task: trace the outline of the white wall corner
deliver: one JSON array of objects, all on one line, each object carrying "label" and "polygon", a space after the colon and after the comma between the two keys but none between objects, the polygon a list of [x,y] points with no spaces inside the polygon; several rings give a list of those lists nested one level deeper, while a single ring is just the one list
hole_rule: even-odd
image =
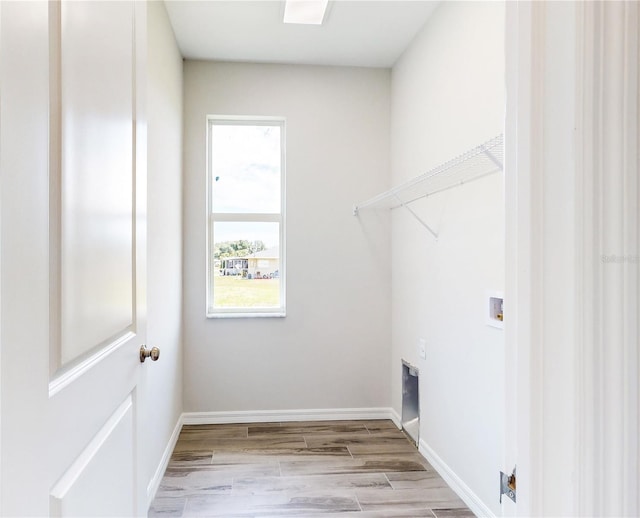
[{"label": "white wall corner", "polygon": [[184,424],[184,413],[178,419],[159,463],[147,487],[147,508],[149,508],[156,495],[162,479],[166,470],[180,434],[182,428]]},{"label": "white wall corner", "polygon": [[402,425],[401,418],[400,414],[393,408],[389,409],[391,415],[390,419],[392,420],[398,429],[402,429]]},{"label": "white wall corner", "polygon": [[[419,439],[419,451],[422,455],[431,465],[452,489],[465,503],[476,516],[480,516],[488,518],[492,518],[497,517],[491,510],[469,487],[437,454],[423,439]],[[498,476],[496,473],[496,494],[498,494]]]}]

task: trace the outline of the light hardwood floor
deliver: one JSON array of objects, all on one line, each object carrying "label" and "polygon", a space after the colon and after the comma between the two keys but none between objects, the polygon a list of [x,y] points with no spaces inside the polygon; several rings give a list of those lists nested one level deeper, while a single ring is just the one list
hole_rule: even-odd
[{"label": "light hardwood floor", "polygon": [[310,516],[401,517],[464,518],[475,516],[418,452],[416,448],[392,422],[385,421],[355,421],[184,426],[148,516],[215,516],[221,517]]}]

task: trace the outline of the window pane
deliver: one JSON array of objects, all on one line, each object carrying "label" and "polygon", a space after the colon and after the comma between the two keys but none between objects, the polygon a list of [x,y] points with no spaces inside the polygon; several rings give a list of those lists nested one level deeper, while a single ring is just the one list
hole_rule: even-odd
[{"label": "window pane", "polygon": [[213,201],[212,211],[220,213],[279,213],[281,205],[281,128],[277,125],[251,125],[217,124],[213,123],[211,130],[212,197]]},{"label": "window pane", "polygon": [[280,268],[279,223],[233,222],[215,222],[213,226],[212,274],[213,284],[213,304],[215,309],[230,308],[250,309],[271,308],[281,307],[280,294]]}]

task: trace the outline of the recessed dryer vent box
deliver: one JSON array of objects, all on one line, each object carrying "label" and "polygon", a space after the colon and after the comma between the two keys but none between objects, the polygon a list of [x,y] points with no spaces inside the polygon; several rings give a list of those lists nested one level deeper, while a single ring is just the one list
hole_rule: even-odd
[{"label": "recessed dryer vent box", "polygon": [[504,296],[502,292],[492,291],[487,292],[488,308],[487,324],[493,327],[500,328],[500,329],[504,328]]},{"label": "recessed dryer vent box", "polygon": [[409,437],[418,445],[419,443],[419,417],[420,413],[419,400],[419,389],[418,385],[419,377],[419,370],[415,367],[402,359],[402,428]]}]

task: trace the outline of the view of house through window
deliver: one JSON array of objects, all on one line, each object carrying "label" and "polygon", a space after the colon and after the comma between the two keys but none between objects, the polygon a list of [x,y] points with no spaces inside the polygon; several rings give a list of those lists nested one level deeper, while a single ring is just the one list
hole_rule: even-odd
[{"label": "view of house through window", "polygon": [[209,192],[209,243],[208,252],[209,272],[208,315],[247,314],[284,315],[284,256],[283,252],[284,232],[283,208],[284,174],[284,121],[280,119],[265,119],[253,120],[210,117],[208,126]]}]

